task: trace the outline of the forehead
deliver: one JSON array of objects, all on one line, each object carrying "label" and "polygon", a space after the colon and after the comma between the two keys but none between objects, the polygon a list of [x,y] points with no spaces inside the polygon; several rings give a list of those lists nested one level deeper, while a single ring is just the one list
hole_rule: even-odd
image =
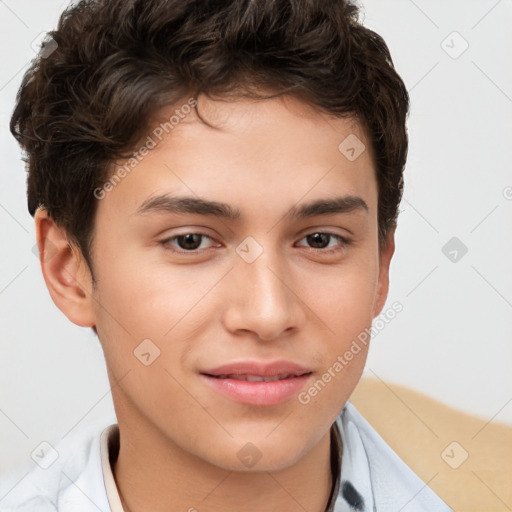
[{"label": "forehead", "polygon": [[285,95],[270,99],[240,98],[231,100],[224,98],[209,98],[201,94],[196,101],[197,109],[202,119],[213,125],[213,129],[199,119],[194,109],[188,109],[186,98],[173,106],[160,109],[150,121],[148,131],[159,131],[158,141],[172,135],[175,144],[196,139],[199,149],[210,141],[228,141],[238,146],[245,145],[246,156],[256,153],[259,149],[274,150],[270,156],[276,157],[284,153],[280,149],[294,149],[285,155],[291,158],[297,153],[300,157],[311,155],[317,160],[319,150],[326,149],[329,154],[337,154],[339,144],[349,135],[365,143],[366,148],[371,154],[371,149],[366,142],[366,135],[360,122],[353,116],[338,117],[321,111],[316,107],[290,95]]},{"label": "forehead", "polygon": [[[187,100],[162,109],[151,119],[146,135],[141,139],[140,148],[151,139],[151,147],[108,196],[108,203],[115,203],[127,213],[137,211],[147,198],[162,193],[184,193],[214,200],[237,202],[243,214],[244,205],[259,204],[267,209],[280,204],[288,209],[302,198],[311,200],[318,196],[347,194],[362,196],[369,205],[376,199],[375,171],[370,146],[359,122],[353,118],[339,118],[319,112],[312,106],[290,96],[283,96],[267,100],[243,99],[231,101],[200,96],[196,101],[200,116],[216,128],[211,127],[198,118],[194,109],[186,108]],[[118,161],[116,165],[121,166],[128,161]]]}]

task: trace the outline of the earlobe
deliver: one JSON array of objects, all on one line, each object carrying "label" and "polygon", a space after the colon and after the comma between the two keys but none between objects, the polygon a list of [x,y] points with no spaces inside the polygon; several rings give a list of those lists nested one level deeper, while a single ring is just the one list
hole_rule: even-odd
[{"label": "earlobe", "polygon": [[93,327],[95,323],[92,305],[92,281],[90,272],[86,263],[79,250],[70,244],[65,232],[48,215],[45,209],[39,208],[35,214],[35,227],[41,267],[44,279],[52,299],[58,308],[75,324],[85,327]]},{"label": "earlobe", "polygon": [[381,250],[379,256],[379,273],[376,296],[373,314],[373,318],[377,317],[381,312],[387,299],[389,288],[389,270],[390,264],[395,248],[394,235],[395,229],[391,229],[389,233],[387,243]]}]

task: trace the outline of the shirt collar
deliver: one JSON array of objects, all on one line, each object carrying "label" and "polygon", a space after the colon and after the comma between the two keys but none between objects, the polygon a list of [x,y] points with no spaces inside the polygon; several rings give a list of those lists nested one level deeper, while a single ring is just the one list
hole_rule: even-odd
[{"label": "shirt collar", "polygon": [[337,434],[337,452],[341,466],[341,472],[338,470],[334,493],[333,512],[369,512],[374,510],[374,502],[373,489],[368,455],[361,439],[357,425],[348,419],[347,407],[354,407],[348,402],[334,423],[333,428]]},{"label": "shirt collar", "polygon": [[104,482],[107,498],[112,512],[123,512],[123,507],[120,498],[112,470],[112,464],[116,461],[119,452],[120,440],[119,429],[118,424],[112,424],[103,430],[100,441],[101,463],[103,472]]}]

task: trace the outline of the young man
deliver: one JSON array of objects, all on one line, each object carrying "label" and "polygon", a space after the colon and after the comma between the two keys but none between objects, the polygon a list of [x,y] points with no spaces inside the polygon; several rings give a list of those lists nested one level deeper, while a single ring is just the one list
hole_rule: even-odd
[{"label": "young man", "polygon": [[384,308],[407,150],[406,118],[409,98],[382,38],[357,22],[357,7],[344,1],[265,0],[243,1],[96,0],[80,2],[62,15],[58,27],[23,80],[10,128],[27,154],[29,212],[34,215],[44,277],[53,301],[74,324],[95,330],[104,351],[118,423],[76,444],[59,445],[56,463],[37,469],[10,489],[0,509],[133,512],[188,511],[444,511],[451,510],[395,455],[348,401],[363,371],[368,348],[367,330]]}]

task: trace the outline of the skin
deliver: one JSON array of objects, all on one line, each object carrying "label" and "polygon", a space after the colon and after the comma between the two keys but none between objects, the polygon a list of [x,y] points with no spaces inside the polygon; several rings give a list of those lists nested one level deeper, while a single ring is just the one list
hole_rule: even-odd
[{"label": "skin", "polygon": [[[377,185],[371,148],[360,125],[353,119],[328,116],[289,96],[266,100],[213,100],[200,96],[198,108],[204,118],[222,128],[215,131],[198,120],[193,110],[130,173],[99,202],[92,248],[95,287],[84,258],[42,208],[36,214],[36,227],[41,253],[50,239],[55,255],[41,263],[46,284],[56,305],[77,325],[96,328],[104,351],[121,436],[120,455],[112,469],[127,512],[177,510],[239,511],[243,510],[324,511],[332,487],[329,430],[362,375],[367,353],[365,346],[306,406],[295,396],[276,406],[242,405],[206,386],[198,372],[230,362],[248,360],[266,362],[281,359],[303,364],[313,372],[304,389],[320,378],[382,310],[388,293],[389,264],[394,251],[394,235],[391,231],[387,246],[378,252]],[[237,221],[190,213],[150,212],[139,216],[136,211],[146,199],[162,193],[199,197],[227,203],[242,213]],[[285,215],[290,208],[321,198],[355,195],[364,200],[369,208],[296,220]],[[350,134],[355,134],[367,147],[355,161],[349,161],[337,147]],[[253,237],[264,250],[256,260],[248,264],[235,250],[247,236]],[[143,339],[151,339],[161,354],[147,367],[133,353]],[[251,468],[245,467],[236,454],[249,441],[261,452],[261,459]],[[175,236],[187,233],[206,233],[191,256]],[[333,236],[316,247],[308,235],[327,232],[346,237],[352,241],[346,246]],[[171,117],[175,106],[160,110],[161,119]]]}]

